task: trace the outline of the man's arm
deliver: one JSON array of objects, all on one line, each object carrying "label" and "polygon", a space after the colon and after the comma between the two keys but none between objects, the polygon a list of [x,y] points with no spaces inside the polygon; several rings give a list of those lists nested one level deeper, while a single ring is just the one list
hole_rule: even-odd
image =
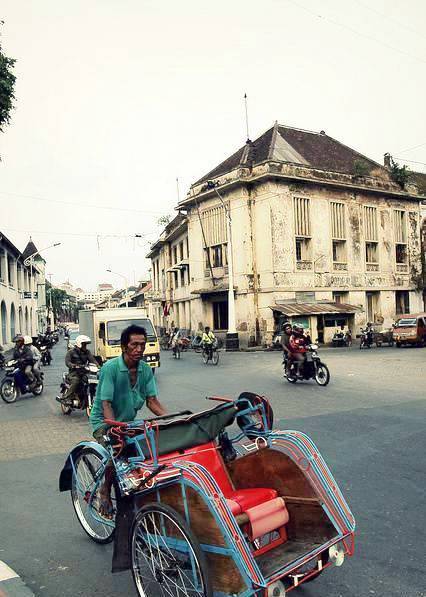
[{"label": "man's arm", "polygon": [[88,361],[93,364],[97,365],[99,368],[99,364],[92,353],[89,350],[88,352]]},{"label": "man's arm", "polygon": [[111,404],[112,403],[107,400],[103,400],[102,402],[103,412],[104,419],[108,419],[115,420],[115,414]]},{"label": "man's arm", "polygon": [[65,363],[66,367],[71,368],[72,368],[73,364],[71,358],[71,356],[72,350],[69,350],[66,354],[65,359]]},{"label": "man's arm", "polygon": [[161,403],[156,396],[149,396],[146,400],[146,404],[149,409],[157,416],[161,416],[166,414],[167,412],[163,405]]}]

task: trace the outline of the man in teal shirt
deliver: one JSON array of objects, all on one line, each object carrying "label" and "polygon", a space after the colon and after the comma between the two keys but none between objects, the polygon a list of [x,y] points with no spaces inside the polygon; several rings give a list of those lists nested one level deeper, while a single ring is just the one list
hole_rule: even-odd
[{"label": "man in teal shirt", "polygon": [[[120,421],[133,421],[136,417],[138,411],[146,403],[147,407],[157,416],[165,415],[166,411],[156,396],[157,392],[155,380],[151,368],[142,359],[147,339],[145,329],[135,325],[131,325],[122,332],[121,337],[122,355],[110,360],[101,368],[99,382],[90,417],[90,422],[95,439],[100,443],[104,443],[104,435],[107,428],[105,419]],[[101,507],[103,515],[107,517],[112,517],[112,507],[110,495],[113,478],[113,467],[107,467],[105,474],[105,482],[100,489]]]}]

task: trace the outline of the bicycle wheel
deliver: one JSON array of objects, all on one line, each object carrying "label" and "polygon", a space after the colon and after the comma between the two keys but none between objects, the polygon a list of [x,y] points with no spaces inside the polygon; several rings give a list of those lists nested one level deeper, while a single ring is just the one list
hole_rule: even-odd
[{"label": "bicycle wheel", "polygon": [[131,535],[131,551],[133,576],[139,597],[176,596],[209,597],[213,595],[205,558],[197,539],[185,521],[178,513],[168,506],[152,503],[142,507],[136,516]]},{"label": "bicycle wheel", "polygon": [[[85,531],[95,542],[103,544],[110,542],[113,538],[114,530],[114,520],[110,521],[103,521],[99,513],[101,503],[100,502],[99,488],[104,481],[105,473],[105,467],[101,458],[97,452],[92,448],[84,447],[78,456],[74,464],[75,470],[72,481],[71,494],[72,501],[78,520]],[[116,490],[113,485],[111,492],[111,499],[113,507],[114,517],[116,508]]]},{"label": "bicycle wheel", "polygon": [[202,355],[203,360],[204,364],[207,364],[209,360],[209,356],[207,351],[203,350]]},{"label": "bicycle wheel", "polygon": [[215,350],[212,354],[212,361],[213,365],[217,365],[219,361],[219,354],[217,350]]}]

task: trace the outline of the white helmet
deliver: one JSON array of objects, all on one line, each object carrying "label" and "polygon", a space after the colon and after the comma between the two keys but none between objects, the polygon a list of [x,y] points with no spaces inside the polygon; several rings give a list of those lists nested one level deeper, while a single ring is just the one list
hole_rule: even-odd
[{"label": "white helmet", "polygon": [[82,346],[82,344],[87,344],[91,343],[91,338],[85,335],[78,335],[75,341],[75,346],[79,348],[83,347]]},{"label": "white helmet", "polygon": [[28,345],[32,344],[32,337],[28,335],[25,335],[24,338],[24,345]]}]

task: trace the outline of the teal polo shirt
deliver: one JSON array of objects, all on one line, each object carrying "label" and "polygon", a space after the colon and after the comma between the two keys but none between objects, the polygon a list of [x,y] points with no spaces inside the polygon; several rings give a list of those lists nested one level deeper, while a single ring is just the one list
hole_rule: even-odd
[{"label": "teal polo shirt", "polygon": [[139,361],[136,384],[133,388],[131,385],[129,371],[122,356],[107,361],[101,368],[97,390],[90,416],[90,422],[93,432],[104,426],[103,401],[109,401],[115,414],[115,420],[122,422],[131,421],[135,419],[138,410],[142,408],[148,396],[157,396],[156,384],[151,368],[143,361]]}]

